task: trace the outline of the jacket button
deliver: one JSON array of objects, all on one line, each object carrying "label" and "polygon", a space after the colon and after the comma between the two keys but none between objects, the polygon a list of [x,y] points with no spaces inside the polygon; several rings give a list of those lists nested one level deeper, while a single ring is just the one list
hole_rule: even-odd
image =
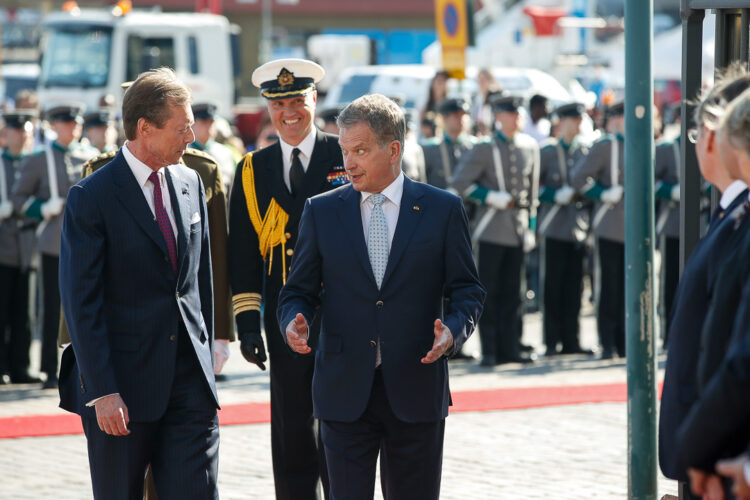
[{"label": "jacket button", "polygon": [[285,232],[285,237],[286,239],[290,239],[291,237],[291,233],[287,232],[286,234]]},{"label": "jacket button", "polygon": [[176,335],[172,334],[171,336],[170,334],[169,340],[171,341],[175,341],[176,339]]},{"label": "jacket button", "polygon": [[380,300],[376,302],[376,307],[378,308],[382,308],[384,304],[383,301]]},{"label": "jacket button", "polygon": [[293,253],[293,249],[288,249],[287,248],[286,253],[288,256],[292,256],[294,252]]},{"label": "jacket button", "polygon": [[377,345],[377,343],[373,340],[370,341],[370,346],[372,347],[376,347]]}]

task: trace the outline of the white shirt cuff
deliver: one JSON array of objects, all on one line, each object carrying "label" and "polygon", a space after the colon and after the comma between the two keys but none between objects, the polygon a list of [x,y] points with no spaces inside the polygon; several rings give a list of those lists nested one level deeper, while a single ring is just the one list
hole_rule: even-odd
[{"label": "white shirt cuff", "polygon": [[749,485],[750,483],[750,460],[746,461],[745,460],[744,468],[744,472],[745,480]]},{"label": "white shirt cuff", "polygon": [[111,394],[110,394],[96,398],[86,403],[85,407],[91,407],[95,405],[98,401],[106,397],[114,395],[119,393],[113,393]]}]

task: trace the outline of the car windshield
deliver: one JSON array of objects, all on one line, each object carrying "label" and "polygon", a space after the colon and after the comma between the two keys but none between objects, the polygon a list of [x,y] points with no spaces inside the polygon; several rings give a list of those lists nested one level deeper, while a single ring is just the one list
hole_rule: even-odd
[{"label": "car windshield", "polygon": [[39,85],[43,87],[78,87],[83,88],[102,87],[107,84],[109,76],[109,66],[112,31],[110,27],[88,25],[90,26],[75,26],[53,27],[49,33],[43,57]]},{"label": "car windshield", "polygon": [[340,103],[348,103],[362,96],[371,92],[371,86],[376,75],[354,75],[341,86],[341,92],[338,99]]}]

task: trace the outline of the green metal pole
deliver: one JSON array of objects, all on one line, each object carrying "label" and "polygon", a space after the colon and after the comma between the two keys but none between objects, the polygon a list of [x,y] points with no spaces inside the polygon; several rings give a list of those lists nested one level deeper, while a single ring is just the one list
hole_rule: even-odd
[{"label": "green metal pole", "polygon": [[626,0],[625,5],[625,187],[625,261],[626,337],[628,400],[628,493],[631,500],[657,500],[655,351],[654,318],[655,305],[654,288],[654,167],[652,51],[653,37],[653,0]]}]

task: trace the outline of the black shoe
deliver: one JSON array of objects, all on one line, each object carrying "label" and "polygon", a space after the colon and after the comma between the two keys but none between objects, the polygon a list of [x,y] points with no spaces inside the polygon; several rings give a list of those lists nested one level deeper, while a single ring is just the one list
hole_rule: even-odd
[{"label": "black shoe", "polygon": [[517,356],[513,356],[515,357],[501,358],[497,360],[497,365],[504,364],[512,363],[529,364],[534,363],[534,359],[527,357]]},{"label": "black shoe", "polygon": [[35,384],[42,383],[42,380],[38,377],[31,376],[27,373],[23,373],[16,376],[10,376],[10,384]]},{"label": "black shoe", "polygon": [[578,348],[570,349],[563,349],[560,354],[569,355],[586,355],[590,356],[594,354],[592,350],[580,348],[581,347],[576,347]]},{"label": "black shoe", "polygon": [[545,352],[545,357],[552,357],[560,355],[561,353],[556,350],[556,349],[548,347]]},{"label": "black shoe", "polygon": [[58,377],[55,375],[51,375],[47,377],[42,386],[42,389],[57,389],[58,387]]},{"label": "black shoe", "polygon": [[534,351],[534,347],[521,343],[519,346],[519,351],[524,352],[532,352]]},{"label": "black shoe", "polygon": [[227,380],[227,376],[224,374],[215,374],[215,382],[223,382]]},{"label": "black shoe", "polygon": [[613,359],[614,355],[613,350],[611,349],[603,349],[601,353],[599,359],[604,360],[606,360]]},{"label": "black shoe", "polygon": [[480,362],[480,366],[487,367],[491,367],[496,365],[497,364],[496,360],[494,356],[483,356]]}]

